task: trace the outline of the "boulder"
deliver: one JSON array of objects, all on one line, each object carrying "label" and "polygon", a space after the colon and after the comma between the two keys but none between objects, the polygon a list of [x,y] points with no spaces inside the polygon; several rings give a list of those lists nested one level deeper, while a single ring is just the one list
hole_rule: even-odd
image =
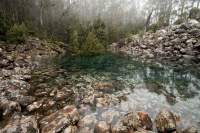
[{"label": "boulder", "polygon": [[158,131],[158,132],[163,133],[176,131],[177,126],[176,121],[176,116],[171,112],[167,110],[162,110],[156,117],[155,121],[156,127]]},{"label": "boulder", "polygon": [[188,22],[190,25],[195,26],[200,24],[200,22],[194,19],[190,19]]},{"label": "boulder", "polygon": [[70,126],[66,128],[63,132],[64,133],[77,133],[78,130],[76,126]]},{"label": "boulder", "polygon": [[153,130],[153,124],[151,119],[147,113],[145,112],[138,112],[138,116],[139,116],[140,123],[143,129],[148,130]]},{"label": "boulder", "polygon": [[133,113],[135,112],[131,112],[127,114],[123,117],[122,121],[124,126],[128,127],[128,129],[135,131],[136,131],[141,128],[147,130],[152,130],[153,128],[153,124],[150,117],[149,117],[147,113],[143,112]]},{"label": "boulder", "polygon": [[64,129],[70,126],[72,126],[76,125],[80,118],[79,113],[76,107],[74,106],[67,106],[62,109],[50,115],[45,117],[39,122],[40,124],[41,129],[41,133],[51,133],[60,132]]},{"label": "boulder", "polygon": [[17,102],[12,101],[2,98],[0,100],[0,110],[2,110],[2,114],[0,115],[4,116],[11,115],[16,112],[21,112],[21,107],[19,103]]}]

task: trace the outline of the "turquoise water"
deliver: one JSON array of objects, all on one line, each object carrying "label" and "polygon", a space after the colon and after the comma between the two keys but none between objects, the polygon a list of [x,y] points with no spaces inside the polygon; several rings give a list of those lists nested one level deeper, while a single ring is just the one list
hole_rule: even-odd
[{"label": "turquoise water", "polygon": [[154,119],[156,113],[163,108],[169,108],[175,112],[183,118],[183,123],[188,125],[192,123],[200,127],[200,72],[197,68],[193,67],[184,67],[180,65],[171,64],[169,65],[164,65],[157,63],[146,63],[142,61],[130,58],[117,55],[110,54],[101,55],[90,57],[65,57],[60,60],[59,61],[60,66],[66,70],[71,72],[71,80],[77,84],[81,83],[83,84],[87,84],[85,80],[79,81],[78,77],[82,76],[85,79],[91,79],[101,81],[112,82],[116,83],[113,89],[113,94],[117,95],[123,92],[127,99],[123,101],[119,104],[114,107],[115,108],[123,109],[123,111],[136,110],[143,110],[149,112]]}]

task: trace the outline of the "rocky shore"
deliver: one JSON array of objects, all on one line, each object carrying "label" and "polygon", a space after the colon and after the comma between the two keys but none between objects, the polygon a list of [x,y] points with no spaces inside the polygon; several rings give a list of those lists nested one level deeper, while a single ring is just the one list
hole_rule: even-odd
[{"label": "rocky shore", "polygon": [[[55,66],[45,66],[44,69],[37,69],[45,62],[51,58],[65,53],[65,43],[52,44],[35,38],[29,38],[26,43],[17,45],[13,44],[0,44],[0,132],[5,133],[87,133],[151,133],[155,132],[164,133],[198,133],[197,129],[193,126],[183,129],[178,126],[181,118],[168,110],[161,110],[159,114],[157,114],[155,119],[151,118],[146,112],[137,112],[130,110],[130,112],[122,112],[115,110],[109,110],[109,106],[116,105],[127,98],[122,95],[113,95],[112,92],[115,87],[123,88],[119,82],[103,82],[83,76],[75,77],[73,78],[79,81],[83,80],[89,84],[86,85],[73,83],[65,78],[72,73]],[[90,112],[94,109],[99,109],[101,110],[98,116]]]},{"label": "rocky shore", "polygon": [[24,116],[24,110],[30,110],[34,107],[30,106],[36,99],[31,93],[31,86],[29,82],[32,77],[31,75],[32,71],[41,65],[41,60],[47,60],[46,58],[54,57],[65,52],[64,47],[66,46],[62,43],[55,44],[44,41],[39,40],[38,38],[31,37],[27,39],[26,44],[7,44],[3,42],[0,42],[0,132],[29,132],[33,130],[34,133],[39,131],[35,116]]},{"label": "rocky shore", "polygon": [[155,59],[161,61],[173,61],[181,63],[188,62],[199,64],[200,58],[200,23],[196,20],[190,20],[186,23],[184,23],[179,25],[175,25],[158,30],[154,33],[148,32],[141,36],[142,35],[136,35],[126,39],[119,41],[121,42],[113,43],[111,46],[111,51],[118,52],[132,56],[137,57],[144,59]]}]

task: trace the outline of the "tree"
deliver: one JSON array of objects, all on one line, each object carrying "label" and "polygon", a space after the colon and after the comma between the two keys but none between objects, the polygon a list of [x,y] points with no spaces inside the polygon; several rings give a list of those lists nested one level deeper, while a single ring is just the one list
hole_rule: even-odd
[{"label": "tree", "polygon": [[81,52],[84,56],[85,55],[89,56],[96,55],[103,53],[105,50],[104,46],[101,44],[93,32],[89,32],[87,37],[85,41],[83,46],[82,47]]},{"label": "tree", "polygon": [[101,43],[105,45],[106,47],[105,43],[106,45],[107,39],[106,30],[106,26],[104,22],[100,19],[98,19],[94,21],[93,28],[94,33],[100,42]]},{"label": "tree", "polygon": [[153,9],[149,14],[146,21],[145,26],[145,32],[146,32],[150,23],[151,18],[153,11]]}]

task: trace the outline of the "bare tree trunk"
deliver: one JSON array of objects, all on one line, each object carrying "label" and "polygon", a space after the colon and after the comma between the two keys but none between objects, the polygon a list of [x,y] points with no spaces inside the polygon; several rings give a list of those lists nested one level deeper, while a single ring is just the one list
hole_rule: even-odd
[{"label": "bare tree trunk", "polygon": [[43,11],[44,5],[43,4],[43,0],[41,0],[40,7],[40,24],[42,27],[44,22],[43,21]]},{"label": "bare tree trunk", "polygon": [[145,32],[146,32],[150,22],[152,14],[153,14],[153,9],[149,14],[146,21],[145,26]]},{"label": "bare tree trunk", "polygon": [[197,7],[198,8],[199,8],[200,2],[200,0],[198,0]]},{"label": "bare tree trunk", "polygon": [[195,4],[196,0],[192,0],[191,8],[195,7],[194,6],[194,2]]},{"label": "bare tree trunk", "polygon": [[171,0],[167,1],[170,3],[168,3],[169,5],[167,11],[167,20],[166,21],[169,26],[170,24],[170,20],[173,6],[173,1]]},{"label": "bare tree trunk", "polygon": [[187,0],[181,0],[181,18],[183,21],[184,17],[183,17],[185,6],[185,1]]}]

